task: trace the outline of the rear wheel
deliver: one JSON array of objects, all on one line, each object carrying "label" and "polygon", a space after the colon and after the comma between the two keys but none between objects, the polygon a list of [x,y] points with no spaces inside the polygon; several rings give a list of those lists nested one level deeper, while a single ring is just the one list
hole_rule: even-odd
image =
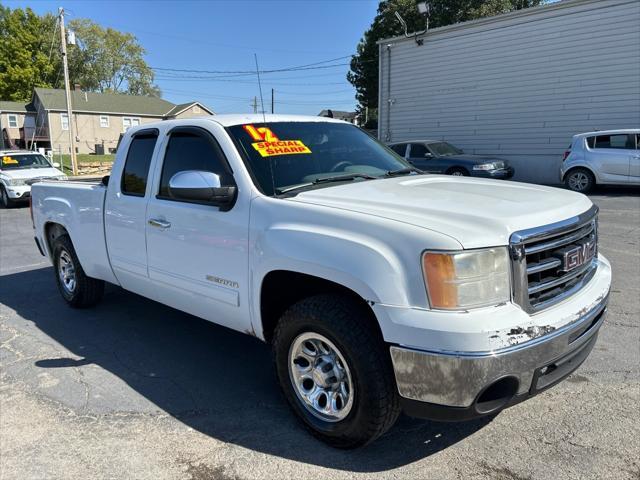
[{"label": "rear wheel", "polygon": [[54,240],[53,249],[54,266],[57,285],[62,296],[69,306],[76,308],[84,308],[92,306],[98,303],[102,298],[104,290],[104,281],[95,279],[86,276],[78,259],[71,241],[69,235],[63,235],[58,237]]},{"label": "rear wheel", "polygon": [[449,175],[458,176],[469,176],[469,172],[465,169],[460,167],[454,167],[447,171],[448,176]]},{"label": "rear wheel", "polygon": [[379,437],[394,424],[401,411],[388,349],[370,321],[367,307],[341,295],[319,295],[302,300],[290,307],[281,318],[274,333],[273,345],[274,359],[280,385],[287,400],[297,415],[313,434],[332,446],[340,448],[354,448],[365,445]]},{"label": "rear wheel", "polygon": [[586,193],[592,190],[595,185],[595,179],[593,175],[589,170],[582,168],[577,168],[569,171],[565,178],[565,186],[571,190],[582,193]]}]

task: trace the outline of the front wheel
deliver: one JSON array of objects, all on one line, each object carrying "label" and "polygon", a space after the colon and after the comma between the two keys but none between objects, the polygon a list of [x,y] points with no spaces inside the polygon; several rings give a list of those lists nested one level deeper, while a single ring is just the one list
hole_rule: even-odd
[{"label": "front wheel", "polygon": [[0,185],[0,205],[4,208],[6,209],[11,207],[13,203],[12,202],[7,193],[4,187]]},{"label": "front wheel", "polygon": [[469,172],[466,169],[462,168],[457,167],[450,169],[447,173],[448,175],[457,176],[469,176]]},{"label": "front wheel", "polygon": [[53,259],[57,285],[62,296],[69,306],[76,308],[86,308],[97,304],[102,298],[104,290],[104,282],[87,276],[86,275],[79,261],[69,235],[62,235],[55,239],[53,246]]},{"label": "front wheel", "polygon": [[287,400],[297,415],[314,435],[332,446],[340,448],[354,448],[368,444],[380,436],[394,424],[400,412],[399,400],[388,350],[374,324],[370,320],[371,313],[365,306],[346,297],[335,295],[319,295],[302,300],[290,307],[281,318],[274,334],[273,347],[275,364],[280,385]]}]

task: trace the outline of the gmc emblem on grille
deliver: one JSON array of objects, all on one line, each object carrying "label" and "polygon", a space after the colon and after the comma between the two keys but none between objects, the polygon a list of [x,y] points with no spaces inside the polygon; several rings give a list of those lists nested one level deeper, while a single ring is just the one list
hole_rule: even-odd
[{"label": "gmc emblem on grille", "polygon": [[594,238],[589,240],[580,244],[580,245],[571,247],[560,251],[562,264],[560,270],[564,272],[569,272],[579,267],[592,260],[596,252],[596,242]]}]

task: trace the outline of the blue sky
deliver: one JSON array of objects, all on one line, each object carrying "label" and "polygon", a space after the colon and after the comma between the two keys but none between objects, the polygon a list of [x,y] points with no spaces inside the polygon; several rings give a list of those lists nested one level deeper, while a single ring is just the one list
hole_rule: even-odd
[{"label": "blue sky", "polygon": [[[255,69],[253,53],[257,54],[261,70],[310,64],[353,54],[360,38],[375,16],[378,0],[278,0],[248,1],[244,0],[192,1],[107,1],[3,1],[6,6],[13,8],[29,6],[38,13],[55,12],[61,5],[69,12],[68,20],[75,18],[88,18],[102,25],[133,33],[147,50],[146,61],[154,68],[205,70],[216,71],[243,71]],[[265,107],[270,110],[271,87],[275,89],[276,113],[317,114],[321,109],[352,110],[355,106],[354,90],[345,78],[348,68],[348,58],[321,65],[346,64],[334,67],[301,71],[264,74],[262,79]],[[163,97],[176,103],[198,100],[220,113],[252,112],[251,102],[255,94],[259,96],[255,75],[220,78],[216,80],[184,77],[202,75],[158,70],[156,80],[163,92]]]}]

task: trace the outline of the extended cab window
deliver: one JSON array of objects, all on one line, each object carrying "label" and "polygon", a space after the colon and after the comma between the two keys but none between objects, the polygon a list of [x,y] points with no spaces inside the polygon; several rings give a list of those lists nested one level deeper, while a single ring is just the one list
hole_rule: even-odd
[{"label": "extended cab window", "polygon": [[130,144],[125,163],[122,179],[121,189],[123,194],[135,196],[144,196],[145,194],[149,169],[155,146],[157,139],[157,132],[135,135]]},{"label": "extended cab window", "polygon": [[226,161],[220,147],[210,134],[204,132],[200,133],[197,129],[189,129],[189,131],[179,131],[172,133],[167,147],[163,164],[158,198],[173,199],[169,193],[169,182],[176,173],[188,170],[195,170],[212,172],[219,175],[223,185],[233,185],[233,180],[226,167]]}]

